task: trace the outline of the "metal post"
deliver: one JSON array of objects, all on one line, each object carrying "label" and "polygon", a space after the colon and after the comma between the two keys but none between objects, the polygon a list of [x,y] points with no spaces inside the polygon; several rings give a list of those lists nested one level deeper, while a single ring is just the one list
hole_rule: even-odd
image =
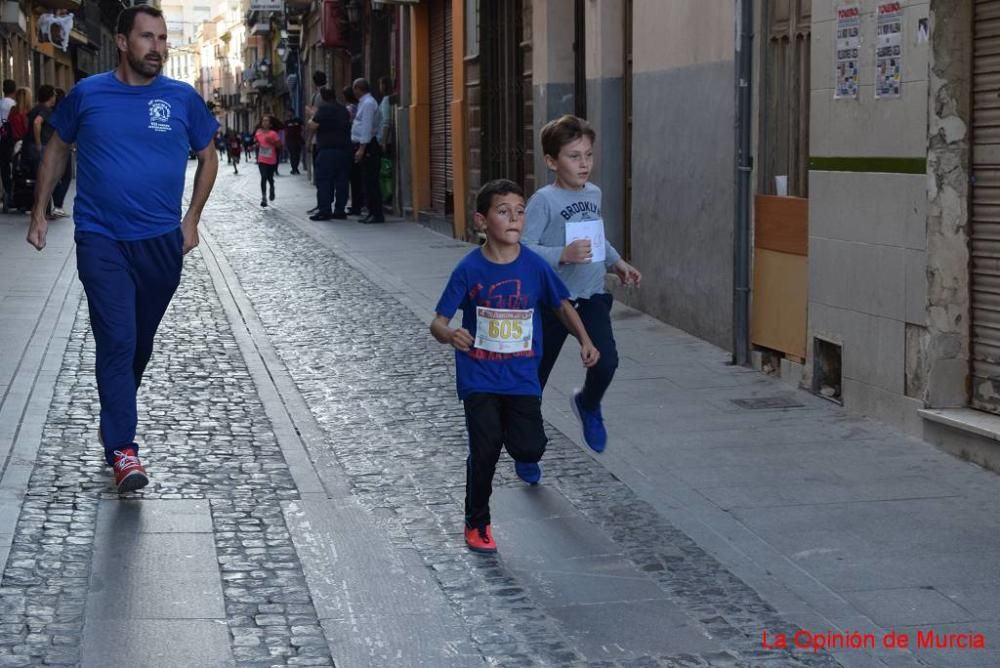
[{"label": "metal post", "polygon": [[750,359],[749,325],[750,321],[750,203],[753,160],[751,153],[752,120],[753,26],[753,0],[738,0],[737,25],[736,99],[737,103],[736,142],[736,189],[734,243],[733,350],[733,365],[748,366]]}]

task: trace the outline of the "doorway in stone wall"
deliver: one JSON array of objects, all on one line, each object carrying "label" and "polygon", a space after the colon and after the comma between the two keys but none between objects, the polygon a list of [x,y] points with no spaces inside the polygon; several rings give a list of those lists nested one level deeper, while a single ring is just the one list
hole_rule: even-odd
[{"label": "doorway in stone wall", "polygon": [[754,203],[754,240],[751,342],[759,351],[776,353],[802,365],[806,355],[806,325],[808,270],[809,105],[810,95],[811,0],[767,0],[761,4],[761,44],[759,73],[757,191]]}]

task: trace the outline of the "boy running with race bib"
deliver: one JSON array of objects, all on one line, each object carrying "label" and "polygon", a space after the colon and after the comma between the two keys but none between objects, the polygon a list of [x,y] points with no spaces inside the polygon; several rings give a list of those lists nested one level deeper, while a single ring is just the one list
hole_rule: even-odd
[{"label": "boy running with race bib", "polygon": [[[484,185],[477,194],[475,222],[486,234],[486,243],[465,256],[454,270],[437,305],[430,331],[437,341],[452,345],[456,350],[457,391],[464,404],[469,441],[465,506],[465,541],[471,551],[495,552],[489,507],[496,464],[503,446],[515,461],[515,470],[523,481],[534,485],[541,479],[540,461],[547,443],[541,413],[541,390],[538,371],[543,349],[541,311],[552,310],[566,329],[580,341],[583,366],[590,368],[600,357],[569,300],[569,292],[545,260],[519,243],[524,223],[524,200],[522,188],[509,180],[495,180]],[[463,313],[461,327],[453,329],[449,323],[459,308]]]},{"label": "boy running with race bib", "polygon": [[[571,294],[571,301],[600,353],[600,363],[588,368],[582,390],[575,392],[571,400],[571,408],[581,421],[584,438],[589,448],[599,453],[606,448],[607,436],[601,411],[601,401],[612,380],[618,364],[618,355],[612,329],[610,314],[614,299],[605,288],[605,274],[612,270],[627,287],[639,287],[641,273],[623,259],[606,238],[602,212],[602,190],[588,180],[593,169],[595,130],[584,120],[572,115],[565,115],[546,124],[541,131],[541,143],[547,167],[555,174],[554,183],[540,188],[528,201],[524,233],[524,244],[544,258],[564,282]],[[544,388],[566,337],[570,333],[555,314],[542,312],[542,326],[547,344],[540,365],[540,385]]]}]

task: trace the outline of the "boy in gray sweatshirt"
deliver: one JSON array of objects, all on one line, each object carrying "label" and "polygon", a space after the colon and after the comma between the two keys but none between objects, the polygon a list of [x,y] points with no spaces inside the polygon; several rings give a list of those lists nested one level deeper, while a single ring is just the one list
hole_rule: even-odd
[{"label": "boy in gray sweatshirt", "polygon": [[[624,260],[606,238],[601,210],[601,189],[588,181],[593,165],[593,147],[597,134],[586,121],[575,116],[565,115],[546,124],[541,130],[541,142],[546,164],[555,176],[554,183],[537,190],[527,204],[522,243],[543,257],[555,270],[570,291],[570,299],[600,355],[599,363],[587,369],[584,387],[572,397],[571,407],[581,422],[585,440],[590,448],[599,453],[605,449],[607,440],[600,404],[619,363],[609,315],[614,299],[604,288],[604,276],[609,270],[618,275],[624,285],[639,286],[641,273]],[[543,310],[542,317],[544,347],[539,368],[539,379],[543,389],[569,332],[553,313]]]}]

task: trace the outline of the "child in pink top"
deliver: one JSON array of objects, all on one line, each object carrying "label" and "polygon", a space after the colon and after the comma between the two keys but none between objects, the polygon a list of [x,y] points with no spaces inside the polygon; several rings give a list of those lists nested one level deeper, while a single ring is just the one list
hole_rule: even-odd
[{"label": "child in pink top", "polygon": [[272,129],[273,121],[271,116],[265,115],[262,119],[260,128],[255,132],[255,142],[258,152],[257,162],[261,178],[260,186],[262,195],[261,206],[266,208],[268,199],[268,185],[269,187],[269,198],[272,202],[275,198],[274,175],[276,170],[281,143],[278,133]]}]

